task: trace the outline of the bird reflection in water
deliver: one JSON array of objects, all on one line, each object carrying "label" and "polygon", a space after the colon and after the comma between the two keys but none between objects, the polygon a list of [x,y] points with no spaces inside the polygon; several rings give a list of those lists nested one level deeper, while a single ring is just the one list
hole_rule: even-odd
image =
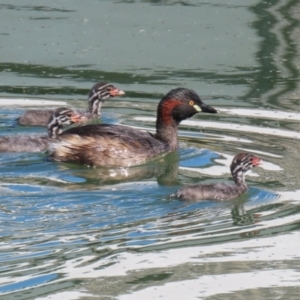
[{"label": "bird reflection in water", "polygon": [[[234,204],[233,209],[232,207],[231,213],[233,221],[233,225],[236,226],[247,226],[252,224],[256,224],[260,222],[259,217],[260,219],[261,214],[255,214],[245,210],[244,204],[243,202],[239,202],[239,203]],[[240,233],[241,238],[242,237],[251,237],[257,235],[261,231],[257,230],[251,230],[251,231]]]},{"label": "bird reflection in water", "polygon": [[154,178],[156,178],[158,184],[164,186],[178,185],[179,157],[178,152],[174,152],[151,161],[144,165],[125,168],[107,168],[95,167],[97,168],[78,167],[78,165],[70,165],[70,168],[77,168],[72,172],[74,176],[82,177],[86,180],[84,184],[85,188],[99,188],[99,184],[112,184],[125,183]]}]

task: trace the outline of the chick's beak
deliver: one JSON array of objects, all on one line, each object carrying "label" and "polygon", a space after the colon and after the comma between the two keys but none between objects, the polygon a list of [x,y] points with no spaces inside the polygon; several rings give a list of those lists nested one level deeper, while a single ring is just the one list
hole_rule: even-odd
[{"label": "chick's beak", "polygon": [[125,94],[125,92],[116,88],[110,91],[111,96],[115,97],[116,96],[121,96]]},{"label": "chick's beak", "polygon": [[255,157],[252,159],[252,163],[255,167],[256,166],[263,164],[264,161],[261,159],[257,157]]},{"label": "chick's beak", "polygon": [[85,122],[87,121],[87,118],[84,116],[79,114],[75,114],[71,117],[71,121],[74,123],[78,123]]}]

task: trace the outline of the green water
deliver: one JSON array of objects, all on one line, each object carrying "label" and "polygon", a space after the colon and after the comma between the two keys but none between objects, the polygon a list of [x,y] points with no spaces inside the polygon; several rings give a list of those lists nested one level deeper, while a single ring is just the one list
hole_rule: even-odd
[{"label": "green water", "polygon": [[[170,89],[180,86],[194,89],[205,103],[219,109],[218,115],[198,114],[180,125],[180,151],[168,156],[165,161],[128,169],[93,169],[83,166],[48,162],[44,153],[0,153],[0,299],[183,299],[273,299],[277,298],[298,299],[300,276],[298,263],[300,176],[298,161],[300,144],[299,83],[299,53],[300,46],[299,21],[300,7],[297,1],[183,1],[40,1],[36,3],[28,0],[4,2],[0,0],[0,135],[43,133],[46,128],[19,126],[15,120],[25,109],[39,107],[41,99],[64,102],[73,107],[86,108],[88,90],[98,81],[109,81],[126,92],[125,96],[107,101],[103,107],[103,122],[116,123],[153,130],[157,103]],[[180,185],[201,182],[231,181],[229,166],[233,156],[240,151],[252,152],[265,160],[265,165],[249,173],[247,180],[249,191],[237,200],[224,203],[203,202],[186,204],[169,197]]]}]

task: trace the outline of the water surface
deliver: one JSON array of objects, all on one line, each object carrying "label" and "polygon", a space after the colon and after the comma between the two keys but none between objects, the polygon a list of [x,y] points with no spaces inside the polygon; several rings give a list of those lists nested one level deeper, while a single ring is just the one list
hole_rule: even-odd
[{"label": "water surface", "polygon": [[[300,143],[299,110],[299,4],[295,1],[196,1],[86,1],[40,2],[16,1],[0,2],[1,46],[0,75],[0,135],[44,133],[44,128],[19,126],[15,119],[29,107],[50,107],[64,105],[85,108],[88,91],[96,81],[109,81],[125,91],[127,95],[105,102],[102,121],[133,126],[150,131],[154,130],[156,106],[160,98],[172,88],[180,86],[194,89],[206,103],[219,109],[218,115],[198,114],[180,125],[180,150],[160,161],[129,169],[108,169],[48,162],[44,153],[0,153],[0,222],[0,291],[1,299],[125,299],[182,299],[183,292],[190,299],[272,299],[277,298],[298,299],[299,285],[298,248],[300,211],[300,172],[297,166]],[[247,175],[249,191],[238,199],[224,203],[205,201],[197,203],[184,203],[170,197],[181,185],[202,182],[232,181],[229,171],[229,165],[234,155],[242,151],[252,152],[264,159],[265,164]]]}]

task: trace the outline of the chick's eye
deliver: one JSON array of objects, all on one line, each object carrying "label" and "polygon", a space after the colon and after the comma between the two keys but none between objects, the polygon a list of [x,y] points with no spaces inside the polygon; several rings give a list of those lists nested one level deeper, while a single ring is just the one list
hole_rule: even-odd
[{"label": "chick's eye", "polygon": [[72,113],[68,113],[67,116],[70,117],[72,116]]},{"label": "chick's eye", "polygon": [[190,100],[189,103],[189,105],[193,106],[194,105],[194,101]]}]

